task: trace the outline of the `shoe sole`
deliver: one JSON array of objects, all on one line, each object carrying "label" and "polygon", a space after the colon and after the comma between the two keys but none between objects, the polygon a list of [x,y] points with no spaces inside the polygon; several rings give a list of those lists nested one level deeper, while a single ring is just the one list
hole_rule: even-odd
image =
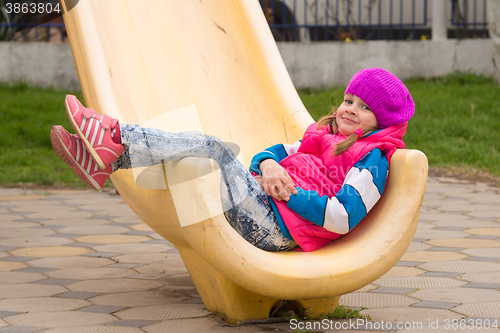
[{"label": "shoe sole", "polygon": [[84,183],[98,191],[101,187],[80,165],[74,158],[64,144],[61,138],[57,129],[51,129],[51,141],[55,151],[58,155],[73,171]]},{"label": "shoe sole", "polygon": [[84,143],[88,152],[89,152],[94,160],[102,170],[106,170],[106,166],[96,151],[87,139],[77,124],[72,114],[68,103],[68,99],[66,99],[65,102],[65,106],[66,112],[72,126],[76,133],[79,137]]}]

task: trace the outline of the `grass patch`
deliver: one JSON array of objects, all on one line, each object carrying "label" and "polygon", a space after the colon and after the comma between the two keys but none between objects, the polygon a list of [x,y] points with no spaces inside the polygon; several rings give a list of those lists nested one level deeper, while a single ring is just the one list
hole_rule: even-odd
[{"label": "grass patch", "polygon": [[[409,123],[405,141],[408,148],[421,150],[427,155],[430,167],[473,169],[486,171],[496,176],[500,176],[500,104],[496,101],[500,95],[500,86],[494,84],[493,79],[489,77],[467,73],[454,73],[444,78],[411,80],[405,82],[416,104],[416,111]],[[330,105],[340,105],[345,87],[336,87],[331,89],[319,91],[303,90],[298,93],[315,120],[330,111]]]},{"label": "grass patch", "polygon": [[50,140],[50,131],[53,124],[60,124],[69,130],[71,127],[64,111],[64,96],[69,93],[83,100],[82,93],[30,87],[22,82],[14,85],[0,84],[0,134],[0,184],[7,186],[16,186],[26,184],[32,184],[50,186],[64,185],[69,187],[82,188],[87,187],[57,155],[53,149]]},{"label": "grass patch", "polygon": [[[465,73],[454,73],[444,78],[420,80],[411,80],[405,82],[416,103],[416,113],[410,121],[405,141],[408,148],[422,150],[428,157],[430,166],[449,169],[458,168],[462,170],[472,169],[500,176],[500,104],[496,101],[500,93],[500,86],[494,84],[492,78]],[[14,85],[0,84],[0,153],[0,184],[7,186],[15,186],[28,183],[51,186],[64,184],[65,186],[86,188],[85,186],[59,158],[51,146],[49,133],[53,124],[59,124],[71,129],[65,113],[63,101],[66,94],[70,93],[83,100],[82,93],[30,87],[22,83]],[[342,100],[345,87],[336,87],[320,91],[302,90],[298,93],[315,120],[328,113],[333,105],[339,105]]]}]

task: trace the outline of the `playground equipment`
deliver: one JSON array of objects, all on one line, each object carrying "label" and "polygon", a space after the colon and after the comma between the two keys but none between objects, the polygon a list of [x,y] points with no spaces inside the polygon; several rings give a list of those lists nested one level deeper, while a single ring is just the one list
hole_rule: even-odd
[{"label": "playground equipment", "polygon": [[[297,95],[278,51],[258,2],[253,0],[209,1],[147,0],[82,0],[76,3],[71,0],[62,0],[63,6],[75,5],[64,17],[86,105],[128,123],[152,126],[171,131],[200,130],[206,134],[215,135],[239,149],[239,157],[247,167],[252,156],[264,148],[280,142],[294,143],[313,121]],[[341,295],[357,290],[386,273],[401,257],[409,246],[416,228],[427,177],[427,160],[421,152],[413,150],[399,150],[392,157],[387,188],[381,199],[364,220],[349,234],[315,252],[270,253],[257,249],[245,241],[229,226],[218,204],[218,171],[211,161],[190,158],[145,169],[120,170],[112,175],[113,182],[127,203],[142,220],[177,248],[207,308],[232,324],[248,319],[267,318],[273,305],[282,299],[291,301],[314,317],[334,310]]]}]

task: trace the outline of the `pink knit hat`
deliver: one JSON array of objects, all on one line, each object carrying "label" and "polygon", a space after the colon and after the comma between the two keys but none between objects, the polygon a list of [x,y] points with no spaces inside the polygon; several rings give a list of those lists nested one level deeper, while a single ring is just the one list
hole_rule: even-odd
[{"label": "pink knit hat", "polygon": [[349,93],[362,99],[368,106],[374,114],[381,129],[406,122],[413,116],[415,109],[414,101],[405,85],[395,76],[386,70],[378,68],[368,68],[360,71],[354,75],[346,89],[345,94]]}]

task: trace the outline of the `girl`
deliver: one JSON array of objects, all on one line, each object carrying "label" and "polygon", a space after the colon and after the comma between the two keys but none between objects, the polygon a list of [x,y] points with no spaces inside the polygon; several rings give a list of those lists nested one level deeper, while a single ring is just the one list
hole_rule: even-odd
[{"label": "girl", "polygon": [[77,135],[72,135],[60,126],[54,126],[51,132],[52,143],[57,153],[85,183],[98,190],[113,171],[124,168],[153,165],[186,157],[206,157],[217,161],[221,169],[221,198],[225,216],[233,228],[250,243],[261,249],[269,251],[286,251],[297,244],[304,251],[313,251],[353,229],[376,203],[382,194],[386,183],[390,158],[397,148],[404,148],[403,136],[406,132],[407,122],[414,114],[414,103],[408,90],[398,78],[383,69],[373,68],[359,71],[351,80],[345,91],[343,103],[333,112],[308,127],[302,139],[292,145],[278,144],[258,153],[252,160],[249,172],[238,162],[230,149],[217,138],[194,132],[174,134],[151,128],[142,128],[137,125],[119,124],[117,120],[84,107],[74,96],[66,96],[66,112]]}]

